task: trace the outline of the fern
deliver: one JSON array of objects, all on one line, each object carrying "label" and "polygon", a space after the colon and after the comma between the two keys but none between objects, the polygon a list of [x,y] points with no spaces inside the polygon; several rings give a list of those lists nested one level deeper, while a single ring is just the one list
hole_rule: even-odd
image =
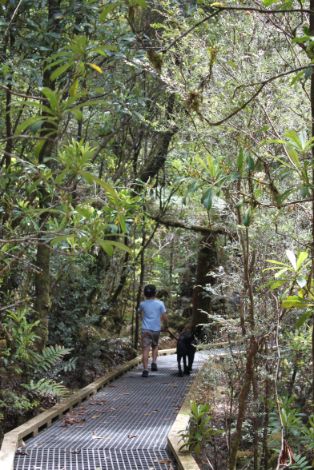
[{"label": "fern", "polygon": [[36,373],[47,372],[67,355],[71,352],[71,348],[66,348],[62,346],[57,345],[55,346],[51,346],[44,348],[42,352],[33,354],[34,362],[34,368]]},{"label": "fern", "polygon": [[21,384],[25,389],[33,394],[38,396],[43,397],[50,395],[53,395],[57,397],[62,397],[66,396],[69,392],[67,388],[63,385],[56,382],[50,379],[43,378],[36,381],[31,380],[28,384]]},{"label": "fern", "polygon": [[314,415],[311,415],[308,420],[307,424],[303,425],[301,442],[306,448],[310,450],[314,450]]},{"label": "fern", "polygon": [[295,462],[295,463],[289,466],[289,468],[297,470],[310,470],[313,468],[308,462],[304,456],[296,455],[294,456]]}]

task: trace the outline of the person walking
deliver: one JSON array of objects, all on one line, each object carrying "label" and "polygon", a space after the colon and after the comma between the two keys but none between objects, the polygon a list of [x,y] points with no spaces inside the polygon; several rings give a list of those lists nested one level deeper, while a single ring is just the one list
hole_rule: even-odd
[{"label": "person walking", "polygon": [[148,361],[150,349],[152,349],[152,358],[151,371],[158,371],[157,365],[158,345],[161,328],[161,320],[163,323],[164,328],[167,328],[168,320],[164,303],[156,298],[156,289],[155,285],[149,284],[144,287],[144,294],[145,300],[139,303],[139,313],[142,318],[142,353],[143,369],[142,376],[147,378],[149,374],[148,367]]}]

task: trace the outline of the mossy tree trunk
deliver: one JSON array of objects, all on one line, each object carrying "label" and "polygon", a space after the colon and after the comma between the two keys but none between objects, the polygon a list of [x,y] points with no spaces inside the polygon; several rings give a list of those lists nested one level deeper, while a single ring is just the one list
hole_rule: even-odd
[{"label": "mossy tree trunk", "polygon": [[214,269],[217,267],[216,239],[217,235],[213,233],[204,236],[200,243],[200,248],[198,254],[195,287],[194,285],[192,304],[193,302],[192,315],[192,326],[195,327],[200,324],[209,323],[207,312],[210,313],[211,307],[211,301],[210,296],[206,290],[206,284],[215,284],[215,278],[209,274]]},{"label": "mossy tree trunk", "polygon": [[[48,216],[44,212],[40,218],[40,224],[41,230],[37,247],[36,262],[37,271],[35,275],[35,298],[34,302],[35,318],[39,323],[36,333],[39,337],[36,345],[39,350],[43,349],[48,339],[48,317],[51,303],[50,298],[50,248],[49,244],[45,239],[45,230]],[[57,131],[49,122],[45,122],[41,133],[41,137],[44,142],[38,158],[39,164],[44,164],[49,166],[48,158],[55,152],[56,146]],[[61,0],[49,0],[48,5],[47,32],[56,34],[60,34],[60,24],[58,18],[63,17],[60,13]],[[39,188],[39,205],[42,209],[49,207],[50,197],[45,187]],[[55,84],[51,79],[51,71],[44,68],[43,77],[43,86],[55,90]],[[42,113],[44,119],[47,113],[44,110]],[[54,49],[57,50],[57,41],[55,41]],[[44,105],[49,106],[49,104],[44,100]]]}]

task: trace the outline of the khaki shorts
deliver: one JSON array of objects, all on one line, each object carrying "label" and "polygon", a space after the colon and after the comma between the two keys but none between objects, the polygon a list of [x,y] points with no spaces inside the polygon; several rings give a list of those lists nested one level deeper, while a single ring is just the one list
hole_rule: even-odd
[{"label": "khaki shorts", "polygon": [[143,348],[154,347],[158,346],[158,344],[160,333],[159,331],[158,331],[147,330],[142,332],[142,346]]}]

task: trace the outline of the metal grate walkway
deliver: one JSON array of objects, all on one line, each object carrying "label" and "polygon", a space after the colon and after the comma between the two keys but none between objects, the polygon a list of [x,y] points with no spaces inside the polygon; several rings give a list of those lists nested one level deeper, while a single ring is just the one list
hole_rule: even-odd
[{"label": "metal grate walkway", "polygon": [[[181,406],[192,376],[177,377],[176,355],[158,357],[158,372],[151,372],[148,378],[141,378],[142,366],[137,367],[104,388],[93,397],[75,408],[69,413],[36,436],[26,441],[26,447],[20,455],[15,456],[15,470],[142,470],[166,470],[175,469],[175,463],[167,451],[167,436]],[[207,359],[209,353],[199,352],[195,354],[194,371]]]}]

